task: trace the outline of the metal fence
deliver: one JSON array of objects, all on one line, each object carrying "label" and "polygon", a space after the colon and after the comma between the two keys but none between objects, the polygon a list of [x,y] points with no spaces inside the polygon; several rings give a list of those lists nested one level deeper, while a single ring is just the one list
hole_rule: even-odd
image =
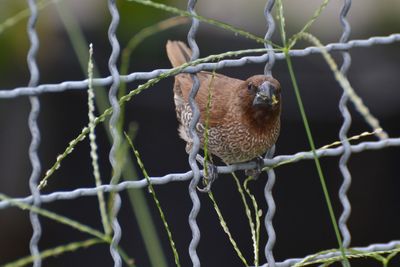
[{"label": "metal fence", "polygon": [[[24,198],[17,198],[13,200],[39,207],[43,203],[47,203],[59,200],[70,200],[85,196],[94,196],[99,191],[109,192],[113,191],[118,192],[131,188],[143,188],[148,185],[145,179],[134,181],[128,181],[113,185],[109,184],[93,188],[84,188],[66,192],[56,192],[42,195],[38,189],[39,176],[42,168],[38,155],[38,150],[40,143],[40,130],[37,123],[40,112],[40,102],[37,96],[49,92],[56,93],[68,90],[79,90],[84,92],[88,86],[88,80],[76,81],[67,81],[57,84],[39,84],[39,71],[36,61],[36,54],[39,46],[39,42],[35,27],[38,16],[37,6],[34,0],[28,0],[29,7],[31,12],[27,27],[27,32],[31,45],[27,58],[27,62],[30,72],[29,86],[0,90],[0,98],[5,99],[29,96],[31,109],[28,120],[29,127],[32,138],[29,150],[29,156],[32,167],[32,171],[29,181],[31,195]],[[349,247],[351,238],[347,225],[351,207],[347,194],[351,181],[351,175],[347,166],[347,162],[351,154],[371,150],[376,150],[391,146],[400,146],[400,138],[386,138],[378,141],[362,142],[356,145],[351,145],[346,137],[351,123],[351,116],[347,108],[348,96],[344,91],[339,106],[343,119],[339,134],[341,145],[335,148],[317,150],[318,157],[340,157],[339,166],[343,177],[343,181],[339,193],[339,197],[343,206],[343,210],[339,220],[339,226],[345,248]],[[109,98],[112,108],[112,113],[110,124],[113,142],[109,157],[110,162],[114,169],[113,176],[119,176],[121,171],[116,161],[116,150],[121,142],[116,125],[120,112],[120,108],[117,97],[117,93],[120,82],[131,82],[137,80],[147,80],[157,77],[169,70],[159,69],[148,72],[136,72],[120,77],[116,64],[120,49],[119,43],[115,33],[119,22],[119,13],[116,6],[115,0],[108,0],[109,11],[112,17],[108,33],[110,43],[112,47],[112,52],[109,59],[109,69],[111,76],[93,80],[95,86],[110,86]],[[196,250],[200,240],[200,229],[195,221],[201,207],[196,187],[203,174],[196,162],[196,156],[200,148],[199,139],[196,134],[194,127],[199,118],[199,111],[194,101],[195,92],[199,89],[199,80],[193,75],[194,84],[190,102],[194,114],[191,131],[194,142],[193,148],[189,156],[191,170],[185,173],[169,174],[162,177],[150,177],[151,182],[158,185],[162,184],[166,185],[173,181],[190,181],[188,191],[193,204],[189,217],[189,222],[192,233],[192,239],[189,245],[189,254],[194,266],[200,266],[201,261],[198,256]],[[341,51],[343,62],[340,70],[345,76],[350,66],[351,57],[348,49],[356,47],[368,47],[380,44],[388,44],[400,41],[400,34],[394,34],[383,37],[373,37],[363,40],[348,40],[351,28],[346,17],[351,5],[351,0],[344,0],[343,6],[339,16],[343,31],[339,42],[326,45],[325,50],[330,51]],[[288,259],[282,262],[275,262],[273,255],[273,249],[275,241],[275,233],[272,221],[276,209],[272,193],[275,177],[273,169],[268,172],[268,181],[265,187],[265,199],[268,206],[268,212],[265,219],[265,225],[268,235],[268,241],[265,247],[265,254],[267,261],[263,266],[289,266],[301,262],[304,258]],[[266,63],[265,72],[270,74],[275,60],[280,60],[285,58],[284,53],[275,53],[270,49],[267,53],[259,56],[247,56],[236,59],[222,60],[215,63],[204,63],[185,68],[182,72],[193,73],[203,70],[214,70],[226,67],[236,67],[251,63]],[[116,266],[122,266],[121,257],[116,249],[121,237],[121,229],[118,222],[118,213],[121,203],[121,199],[117,194],[113,210],[114,218],[112,222],[113,236],[110,248],[111,254]],[[31,211],[30,216],[33,232],[30,244],[31,255],[35,257],[34,266],[41,266],[38,243],[41,237],[42,229],[37,213]],[[264,166],[271,166],[287,160],[313,159],[313,154],[309,152],[300,152],[292,155],[281,155],[264,159]],[[192,60],[198,59],[199,49],[196,42],[196,33],[199,27],[199,19],[193,18],[191,27],[188,34],[188,43],[193,52]],[[275,23],[271,12],[275,4],[275,0],[269,0],[266,5],[265,16],[268,30],[264,38],[269,40],[275,30]],[[372,244],[366,247],[354,248],[362,252],[371,252],[381,250],[390,250],[400,245],[400,241],[394,241],[384,244]],[[236,170],[243,170],[255,167],[255,163],[244,163],[228,166],[218,166],[218,173],[229,173]],[[321,48],[315,47],[308,47],[300,50],[293,50],[288,53],[293,57],[302,57],[316,53],[321,53]],[[337,251],[318,255],[315,259],[320,259],[341,255]],[[195,14],[196,0],[188,0],[188,12]],[[2,200],[0,204],[0,210],[12,206],[11,200]],[[265,48],[272,48],[269,44]]]}]

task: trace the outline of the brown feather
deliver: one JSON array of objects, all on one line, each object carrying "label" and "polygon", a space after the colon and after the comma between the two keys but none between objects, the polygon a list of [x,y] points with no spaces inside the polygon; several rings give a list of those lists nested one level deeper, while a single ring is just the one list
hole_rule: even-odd
[{"label": "brown feather", "polygon": [[[255,93],[248,89],[250,84],[258,86],[267,81],[280,91],[280,83],[271,77],[263,75],[255,75],[245,81],[210,72],[202,71],[196,74],[200,82],[200,87],[195,99],[200,111],[200,120],[196,127],[202,145],[204,145],[204,135],[205,123],[208,115],[209,137],[208,151],[219,157],[226,163],[230,164],[250,160],[266,152],[276,141],[279,136],[281,101],[279,92],[277,100],[279,104],[272,107],[254,107],[253,102]],[[178,121],[180,122],[179,132],[181,137],[187,142],[187,150],[190,149],[192,141],[189,134],[189,125],[192,115],[189,105],[189,95],[193,85],[192,79],[190,74],[181,73],[175,76],[174,97]],[[168,57],[175,68],[190,60],[191,51],[184,43],[177,41],[168,41],[166,46]],[[207,105],[211,91],[211,106],[207,112]]]},{"label": "brown feather", "polygon": [[191,52],[189,48],[183,43],[179,41],[170,41],[170,39],[167,43],[166,48],[168,57],[173,67],[177,67],[189,61],[191,57]]},{"label": "brown feather", "polygon": [[[200,120],[203,124],[206,120],[207,108],[209,93],[211,93],[211,107],[209,111],[209,126],[214,126],[221,122],[227,111],[227,107],[226,98],[233,93],[233,89],[243,83],[243,81],[225,76],[220,74],[201,71],[197,75],[200,81],[200,88],[195,99],[201,114]],[[179,41],[168,41],[166,46],[169,59],[173,67],[179,66],[185,63],[190,59],[191,53],[190,49],[183,43]],[[174,93],[182,97],[185,102],[188,102],[190,91],[193,85],[193,81],[189,74],[179,74],[175,76]]]},{"label": "brown feather", "polygon": [[[250,95],[244,87],[239,90],[243,93],[240,94],[240,104],[243,110],[242,114],[242,118],[243,122],[248,126],[250,130],[256,133],[259,133],[267,129],[271,129],[272,126],[280,116],[281,108],[281,98],[278,94],[278,99],[279,104],[277,108],[272,110],[264,108],[256,108],[252,106],[254,96]],[[249,78],[246,84],[250,83],[254,85],[259,86],[266,80],[270,82],[277,88],[280,90],[280,86],[279,82],[271,77],[266,76],[262,75],[256,75]]]},{"label": "brown feather", "polygon": [[[228,109],[229,103],[225,100],[232,97],[230,96],[235,93],[235,88],[240,85],[243,81],[216,74],[212,79],[213,73],[201,72],[196,75],[200,81],[200,87],[195,99],[200,111],[200,120],[203,124],[206,120],[208,98],[211,93],[211,105],[208,114],[209,126],[215,126],[222,122],[225,115]],[[177,75],[175,79],[178,86],[182,94],[184,101],[188,101],[191,88],[193,84],[191,77],[187,75]]]}]

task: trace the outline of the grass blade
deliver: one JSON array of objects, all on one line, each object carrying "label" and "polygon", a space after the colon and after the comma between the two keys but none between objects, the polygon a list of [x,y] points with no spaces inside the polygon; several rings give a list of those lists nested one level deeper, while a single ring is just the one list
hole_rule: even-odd
[{"label": "grass blade", "polygon": [[[89,239],[82,241],[74,242],[67,244],[62,245],[49,249],[40,252],[40,258],[42,259],[46,259],[46,258],[59,256],[65,253],[69,252],[73,252],[79,249],[86,248],[88,248],[94,245],[105,243],[105,241],[100,239],[94,238],[90,239]],[[31,256],[24,257],[17,260],[6,264],[2,266],[4,267],[20,267],[33,263],[34,259],[33,256],[29,255]]]},{"label": "grass blade", "polygon": [[149,176],[140,157],[138,150],[136,150],[131,139],[127,133],[125,131],[124,135],[125,134],[127,140],[135,155],[137,162],[145,177],[148,183],[148,187],[149,191],[151,194],[159,212],[162,221],[164,225],[165,229],[167,233],[171,248],[173,252],[174,257],[176,266],[180,267],[179,256],[177,249],[176,249],[168,223],[166,219],[160,203],[156,194],[153,186],[150,181]]}]

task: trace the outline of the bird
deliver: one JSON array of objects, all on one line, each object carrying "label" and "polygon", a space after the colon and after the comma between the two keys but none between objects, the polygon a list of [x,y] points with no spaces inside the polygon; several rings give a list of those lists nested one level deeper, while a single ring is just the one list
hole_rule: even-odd
[{"label": "bird", "polygon": [[[195,101],[200,111],[200,118],[195,127],[200,141],[201,148],[204,148],[206,129],[208,134],[207,151],[222,160],[226,165],[251,161],[258,158],[271,148],[277,141],[280,131],[281,99],[281,87],[279,82],[270,75],[254,75],[245,80],[237,79],[213,72],[201,71],[195,74],[201,83]],[[178,129],[179,135],[186,143],[186,150],[189,154],[193,143],[189,130],[189,126],[192,116],[192,111],[189,104],[189,95],[193,85],[193,81],[191,75],[187,73],[178,73],[175,77],[173,89],[176,114],[179,125]],[[183,42],[169,40],[166,45],[167,56],[173,67],[177,67],[191,60],[192,50]]]}]

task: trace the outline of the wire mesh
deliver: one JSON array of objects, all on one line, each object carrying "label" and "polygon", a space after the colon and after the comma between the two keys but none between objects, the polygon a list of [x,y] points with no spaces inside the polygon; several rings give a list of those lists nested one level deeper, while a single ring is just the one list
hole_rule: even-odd
[{"label": "wire mesh", "polygon": [[[267,182],[265,186],[264,193],[268,209],[267,213],[265,217],[265,227],[267,231],[268,236],[268,240],[265,246],[265,256],[267,260],[269,266],[275,266],[275,260],[273,254],[273,249],[276,240],[276,236],[274,228],[272,222],[275,212],[276,207],[274,199],[272,194],[272,190],[275,183],[275,173],[273,168],[270,168],[267,173],[268,177]],[[271,38],[275,31],[275,22],[271,13],[273,8],[275,4],[275,0],[269,0],[266,4],[264,12],[268,28],[265,37],[265,41],[271,41]],[[267,43],[266,42],[265,46],[268,50],[268,60],[265,65],[264,74],[267,75],[272,76],[272,69],[274,65],[275,61],[275,53],[272,49],[272,45]],[[267,158],[271,158],[275,151],[275,144],[267,153],[265,157]]]},{"label": "wire mesh", "polygon": [[[349,98],[348,94],[344,91],[339,103],[339,108],[343,118],[343,123],[340,129],[339,138],[342,143],[344,148],[344,152],[340,158],[339,163],[339,167],[343,177],[343,182],[339,192],[339,198],[343,206],[343,210],[339,220],[339,226],[343,239],[343,247],[348,249],[351,239],[350,233],[346,224],[350,216],[351,208],[347,193],[350,187],[351,181],[351,175],[347,166],[347,163],[351,154],[350,142],[348,141],[347,134],[351,125],[351,116],[347,106]],[[345,0],[340,15],[340,19],[343,31],[340,41],[342,43],[347,41],[350,35],[350,25],[346,17],[350,9],[351,1]],[[343,62],[340,71],[345,75],[346,75],[351,63],[351,58],[350,53],[346,51],[341,51]]]},{"label": "wire mesh", "polygon": [[[29,181],[29,185],[33,199],[33,206],[40,206],[40,192],[37,187],[40,176],[41,166],[38,155],[38,151],[40,142],[40,133],[38,125],[38,118],[40,110],[40,102],[38,96],[32,96],[29,98],[31,105],[31,109],[28,123],[32,138],[29,150],[29,155],[32,167],[32,172]],[[29,0],[28,3],[31,14],[27,27],[28,34],[31,45],[27,57],[27,62],[31,77],[30,76],[29,86],[36,86],[39,80],[39,72],[36,60],[36,56],[39,46],[39,42],[35,27],[38,15],[36,4],[34,0]],[[39,249],[38,245],[42,232],[42,228],[39,219],[39,215],[31,210],[30,213],[30,219],[33,230],[29,248],[34,259],[33,266],[37,267],[41,266],[41,259],[39,256]]]},{"label": "wire mesh", "polygon": [[[38,207],[43,203],[48,203],[60,200],[70,200],[88,196],[95,196],[98,191],[109,192],[117,192],[114,201],[112,218],[113,238],[110,244],[110,250],[115,266],[122,266],[121,257],[117,249],[122,233],[117,217],[121,204],[121,198],[117,193],[132,188],[144,188],[148,185],[146,179],[114,183],[91,188],[80,188],[76,190],[41,194],[37,187],[41,168],[38,152],[40,140],[40,133],[37,121],[40,109],[39,95],[46,93],[57,93],[69,90],[86,90],[89,80],[75,81],[67,81],[56,84],[39,84],[39,72],[36,61],[36,53],[40,44],[35,29],[38,14],[35,0],[27,0],[31,14],[28,21],[27,30],[31,45],[27,57],[30,74],[29,86],[23,87],[0,89],[0,98],[7,99],[29,96],[31,107],[28,122],[32,137],[29,149],[29,155],[32,167],[32,171],[29,181],[31,195],[24,198],[14,198],[13,200]],[[184,68],[181,72],[192,73],[193,87],[190,94],[190,105],[193,114],[190,126],[190,132],[193,144],[189,157],[190,171],[183,173],[174,173],[159,177],[150,177],[151,184],[166,185],[173,182],[181,182],[190,180],[188,191],[193,204],[188,220],[192,233],[192,239],[188,248],[190,257],[194,266],[200,266],[200,259],[197,253],[197,247],[200,241],[200,230],[196,220],[201,207],[196,187],[204,173],[197,164],[196,157],[200,148],[200,142],[195,128],[200,116],[199,110],[194,100],[199,87],[199,81],[195,73],[204,70],[216,70],[227,67],[236,67],[254,63],[265,63],[265,74],[271,75],[275,60],[285,59],[285,54],[273,52],[271,45],[267,43],[265,52],[259,56],[246,56],[236,59],[227,59],[212,63],[202,63]],[[343,239],[343,245],[346,249],[350,246],[351,238],[347,223],[352,209],[347,195],[351,182],[351,176],[347,164],[351,155],[369,150],[379,150],[387,147],[400,146],[400,138],[389,138],[377,141],[362,142],[356,145],[351,145],[347,136],[352,119],[347,106],[349,97],[344,90],[338,106],[343,118],[339,134],[341,145],[335,148],[318,149],[316,153],[318,157],[340,157],[339,168],[344,178],[338,195],[343,207],[339,222],[339,226]],[[121,138],[118,133],[117,124],[120,113],[120,108],[117,97],[117,93],[120,82],[128,82],[153,79],[171,70],[167,69],[158,69],[148,72],[137,72],[124,76],[120,76],[116,65],[120,50],[116,32],[119,21],[119,14],[115,0],[108,0],[111,19],[108,34],[112,50],[109,60],[110,76],[93,80],[94,86],[110,86],[109,95],[112,111],[110,126],[113,142],[109,157],[113,170],[113,182],[121,175],[121,169],[116,158],[116,152],[121,144]],[[370,47],[374,45],[389,44],[400,41],[400,34],[392,34],[388,36],[370,38],[362,40],[349,40],[351,29],[347,16],[351,6],[351,0],[343,0],[343,6],[339,17],[343,31],[339,42],[326,45],[324,49],[328,51],[340,51],[343,61],[340,71],[346,75],[351,63],[350,49],[357,47]],[[265,220],[265,225],[268,235],[265,251],[267,262],[262,266],[291,266],[302,261],[308,257],[291,259],[275,263],[272,251],[275,243],[275,232],[272,222],[276,207],[272,194],[272,190],[275,179],[275,174],[272,168],[268,172],[268,179],[265,189],[265,197],[268,209]],[[288,161],[294,162],[313,159],[313,153],[307,151],[294,154],[273,156],[273,148],[262,162],[265,167],[272,167]],[[30,251],[36,267],[42,266],[38,245],[42,229],[37,213],[31,211],[30,216],[33,232],[30,244]],[[199,48],[196,42],[196,36],[199,26],[199,20],[193,17],[192,24],[187,37],[189,45],[193,52],[192,61],[199,58]],[[275,23],[271,12],[276,1],[268,0],[264,12],[268,27],[265,39],[269,41],[275,30]],[[230,173],[237,170],[247,170],[256,168],[255,161],[227,166],[217,166],[217,172],[221,174]],[[368,246],[353,248],[361,252],[369,252],[392,249],[400,245],[400,241],[393,241],[385,244],[372,244]],[[321,47],[312,47],[288,51],[291,57],[302,57],[321,52]],[[315,256],[316,260],[336,256],[340,256],[340,252],[328,252]],[[187,12],[195,14],[196,0],[188,0]],[[2,200],[0,204],[0,210],[12,206],[9,200]]]},{"label": "wire mesh", "polygon": [[[113,112],[109,124],[112,137],[112,146],[109,155],[109,160],[113,169],[113,176],[111,179],[111,183],[119,179],[121,172],[121,165],[117,159],[117,152],[119,149],[121,142],[121,138],[117,128],[118,121],[120,114],[120,108],[117,97],[117,94],[120,82],[118,69],[116,65],[120,49],[119,43],[116,36],[116,32],[119,21],[119,14],[115,0],[109,0],[108,3],[109,10],[112,18],[109,28],[108,33],[109,40],[112,47],[112,52],[109,59],[109,70],[112,76],[112,83],[109,92],[109,101],[112,107]],[[118,193],[114,195],[111,218],[112,222],[111,223],[113,231],[113,236],[112,241],[110,244],[110,252],[114,261],[114,266],[117,267],[122,266],[122,260],[117,248],[119,242],[122,234],[120,225],[117,218],[118,212],[121,206],[121,199]]]},{"label": "wire mesh", "polygon": [[[197,247],[200,241],[200,231],[196,219],[201,207],[200,201],[197,192],[197,186],[201,177],[200,176],[200,171],[196,161],[196,155],[198,154],[200,147],[200,140],[197,134],[196,126],[200,118],[200,112],[195,101],[196,95],[200,87],[200,81],[196,75],[191,75],[193,82],[193,86],[191,89],[189,96],[189,103],[192,113],[192,117],[189,126],[189,133],[193,142],[191,150],[189,154],[189,164],[193,173],[193,177],[189,185],[189,194],[193,204],[192,209],[189,215],[189,225],[192,232],[192,239],[189,245],[189,254],[194,267],[200,267],[200,260],[197,254]],[[195,38],[199,25],[199,20],[193,17],[192,20],[192,24],[188,33],[187,39],[192,52],[191,61],[196,60],[199,56],[199,49]],[[196,0],[189,0],[187,9],[191,14],[195,14],[195,10]]]}]

